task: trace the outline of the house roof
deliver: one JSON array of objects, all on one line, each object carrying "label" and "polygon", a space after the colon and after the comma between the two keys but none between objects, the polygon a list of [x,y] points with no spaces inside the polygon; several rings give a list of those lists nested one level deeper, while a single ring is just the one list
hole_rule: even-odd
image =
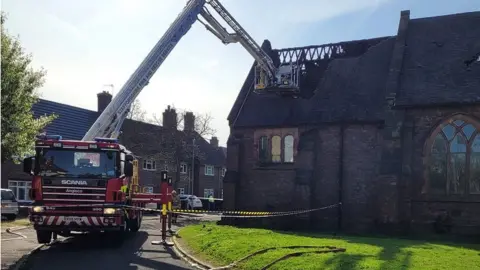
[{"label": "house roof", "polygon": [[45,131],[50,134],[62,135],[63,139],[81,140],[90,127],[95,121],[99,115],[98,112],[72,106],[39,98],[39,101],[33,105],[32,110],[35,118],[46,115],[56,114],[58,117],[46,127]]},{"label": "house roof", "polygon": [[[480,102],[480,61],[467,67],[465,61],[480,56],[480,28],[472,28],[471,25],[480,25],[480,11],[437,17],[407,20],[406,44],[401,44],[396,36],[386,37],[324,45],[319,46],[341,48],[348,53],[319,57],[313,61],[303,61],[307,66],[307,84],[302,84],[302,92],[308,93],[296,99],[274,95],[261,95],[253,94],[253,67],[248,75],[230,112],[229,121],[231,126],[240,127],[295,126],[306,124],[346,121],[381,121],[384,117],[384,107],[386,103],[386,87],[393,55],[393,51],[396,46],[404,46],[404,59],[400,74],[400,82],[397,92],[396,105],[415,104],[437,104],[457,102]],[[261,46],[278,63],[278,51],[286,51],[290,49],[272,50],[268,41]],[[309,51],[311,46],[303,48],[293,48],[290,53],[295,53],[300,50]]]},{"label": "house roof", "polygon": [[397,105],[414,105],[480,102],[480,62],[467,63],[480,56],[480,27],[472,27],[480,25],[480,11],[465,13],[416,19],[410,20],[407,31],[406,44],[400,87],[397,101]]},{"label": "house roof", "polygon": [[[72,106],[43,99],[39,99],[37,103],[33,105],[32,110],[35,117],[46,115],[56,114],[58,117],[44,129],[49,134],[62,135],[63,139],[81,140],[90,127],[95,121],[99,115],[98,112]],[[122,133],[128,136],[129,140],[121,142],[130,148],[138,146],[137,142],[148,143],[143,141],[149,140],[138,135],[143,133],[138,130],[148,131],[149,134],[167,134],[164,127],[160,126],[126,119],[122,127]],[[211,164],[217,166],[224,166],[226,157],[220,147],[216,148],[211,145],[200,135],[196,134],[196,140],[199,146],[199,150],[205,154],[205,158],[204,163]],[[155,147],[143,147],[142,153],[134,153],[140,156],[146,154],[150,151],[157,152],[159,148],[157,144]],[[183,131],[176,131],[176,135],[183,136],[188,139]],[[136,151],[133,148],[131,150]]]}]

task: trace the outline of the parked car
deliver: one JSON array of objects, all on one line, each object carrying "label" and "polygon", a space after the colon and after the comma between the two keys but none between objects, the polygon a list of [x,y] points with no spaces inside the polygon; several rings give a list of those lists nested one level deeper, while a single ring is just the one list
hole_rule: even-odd
[{"label": "parked car", "polygon": [[181,193],[180,198],[182,204],[182,208],[185,209],[202,209],[203,207],[202,201],[196,196],[194,195],[190,195],[182,194]]},{"label": "parked car", "polygon": [[1,189],[1,193],[0,197],[1,201],[1,217],[11,221],[15,220],[17,216],[19,211],[18,202],[17,203],[16,197],[12,190],[8,189]]}]

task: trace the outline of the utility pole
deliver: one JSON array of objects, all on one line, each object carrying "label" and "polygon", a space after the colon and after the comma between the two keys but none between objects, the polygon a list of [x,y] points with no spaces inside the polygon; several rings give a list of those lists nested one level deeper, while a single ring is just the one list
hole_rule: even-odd
[{"label": "utility pole", "polygon": [[191,194],[194,195],[194,168],[195,152],[194,153],[195,145],[195,138],[193,138],[192,143],[192,160],[191,177]]}]

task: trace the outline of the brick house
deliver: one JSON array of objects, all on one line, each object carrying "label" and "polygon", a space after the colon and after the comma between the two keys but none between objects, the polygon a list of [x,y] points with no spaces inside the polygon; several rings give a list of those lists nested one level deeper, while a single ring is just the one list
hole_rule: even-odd
[{"label": "brick house", "polygon": [[[160,171],[167,170],[172,177],[175,187],[180,194],[193,194],[203,198],[212,193],[216,198],[223,198],[223,179],[226,169],[226,153],[225,148],[219,146],[217,137],[212,137],[209,143],[194,130],[196,116],[187,112],[184,116],[184,130],[178,130],[177,123],[177,114],[175,109],[168,107],[163,113],[163,126],[154,125],[130,120],[125,121],[120,139],[123,144],[141,158],[143,171],[150,172],[143,175],[145,183],[154,183],[151,179],[158,178]],[[168,143],[180,147],[179,151],[170,151],[164,149],[170,149]],[[159,192],[159,183],[155,183],[152,187],[155,192]],[[191,183],[192,174],[192,162],[193,164],[193,188]],[[174,142],[168,138],[177,138]],[[180,153],[174,156],[172,152]]]},{"label": "brick house", "polygon": [[[192,192],[188,187],[188,176],[187,172],[191,172],[191,159],[182,161],[178,175],[172,164],[166,164],[161,160],[150,158],[151,153],[162,152],[162,145],[157,141],[148,142],[148,151],[141,147],[135,147],[134,142],[140,142],[150,139],[149,134],[164,134],[173,135],[185,140],[195,137],[197,146],[195,150],[202,154],[203,159],[196,157],[195,164],[194,193],[199,196],[203,196],[205,192],[213,191],[216,198],[222,196],[223,180],[226,153],[223,147],[218,147],[218,138],[212,137],[211,144],[195,132],[186,132],[178,130],[174,132],[167,132],[167,129],[161,126],[126,119],[122,128],[122,134],[119,141],[127,147],[134,146],[131,150],[139,157],[140,173],[140,184],[147,187],[146,190],[152,192],[159,192],[159,172],[167,168],[174,181],[179,192]],[[99,115],[111,101],[112,97],[108,92],[98,93],[98,111],[93,111],[68,105],[41,99],[33,106],[32,110],[35,116],[55,114],[59,117],[46,127],[47,134],[57,134],[62,135],[64,139],[80,140]],[[28,202],[28,191],[31,185],[31,177],[23,173],[22,165],[16,165],[7,161],[1,168],[2,173],[1,184],[2,188],[10,188],[15,192],[20,202]],[[134,133],[140,130],[146,133]]]},{"label": "brick house", "polygon": [[303,87],[299,98],[252,94],[253,71],[251,70],[231,110],[229,117],[231,135],[227,144],[227,173],[224,181],[225,193],[224,208],[229,209],[280,211],[315,208],[340,203],[340,207],[282,219],[262,220],[263,225],[278,226],[289,228],[300,226],[317,229],[369,232],[374,231],[421,233],[449,231],[455,234],[478,234],[480,230],[480,28],[471,25],[480,25],[480,12],[475,12],[411,20],[409,11],[402,10],[397,35],[379,38],[302,48],[273,50],[267,40],[262,46],[277,63],[296,60],[304,63],[305,71],[301,78]]}]

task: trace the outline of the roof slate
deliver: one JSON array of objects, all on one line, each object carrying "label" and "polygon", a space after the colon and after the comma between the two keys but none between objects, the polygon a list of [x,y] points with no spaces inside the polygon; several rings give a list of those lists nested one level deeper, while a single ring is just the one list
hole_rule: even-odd
[{"label": "roof slate", "polygon": [[58,117],[51,124],[46,127],[45,131],[50,134],[62,135],[63,139],[81,140],[90,127],[95,121],[99,115],[98,112],[72,106],[39,98],[39,101],[33,105],[32,110],[35,117],[39,117],[45,115],[49,115],[56,114]]},{"label": "roof slate", "polygon": [[414,19],[410,20],[408,28],[405,53],[400,88],[397,101],[397,105],[412,105],[453,103],[480,102],[480,62],[474,62],[469,66],[464,62],[480,55],[480,12],[473,12],[426,18]]},{"label": "roof slate", "polygon": [[[56,114],[58,117],[49,125],[44,130],[49,134],[62,135],[63,139],[81,140],[90,127],[95,121],[99,115],[98,112],[72,106],[43,99],[39,99],[37,103],[33,105],[32,110],[35,117],[46,115]],[[158,131],[160,133],[165,132],[165,128],[161,126],[126,119],[122,128],[123,137],[127,136],[130,140],[122,141],[128,148],[144,138],[138,136],[140,130],[146,130],[150,133],[154,133]],[[217,166],[224,166],[226,157],[220,147],[216,148],[211,145],[200,135],[196,134],[196,141],[199,146],[200,151],[205,154],[205,163]],[[158,151],[158,146],[146,148],[142,153],[134,153],[141,156],[150,151]],[[177,131],[179,135],[185,136],[183,131]]]}]

